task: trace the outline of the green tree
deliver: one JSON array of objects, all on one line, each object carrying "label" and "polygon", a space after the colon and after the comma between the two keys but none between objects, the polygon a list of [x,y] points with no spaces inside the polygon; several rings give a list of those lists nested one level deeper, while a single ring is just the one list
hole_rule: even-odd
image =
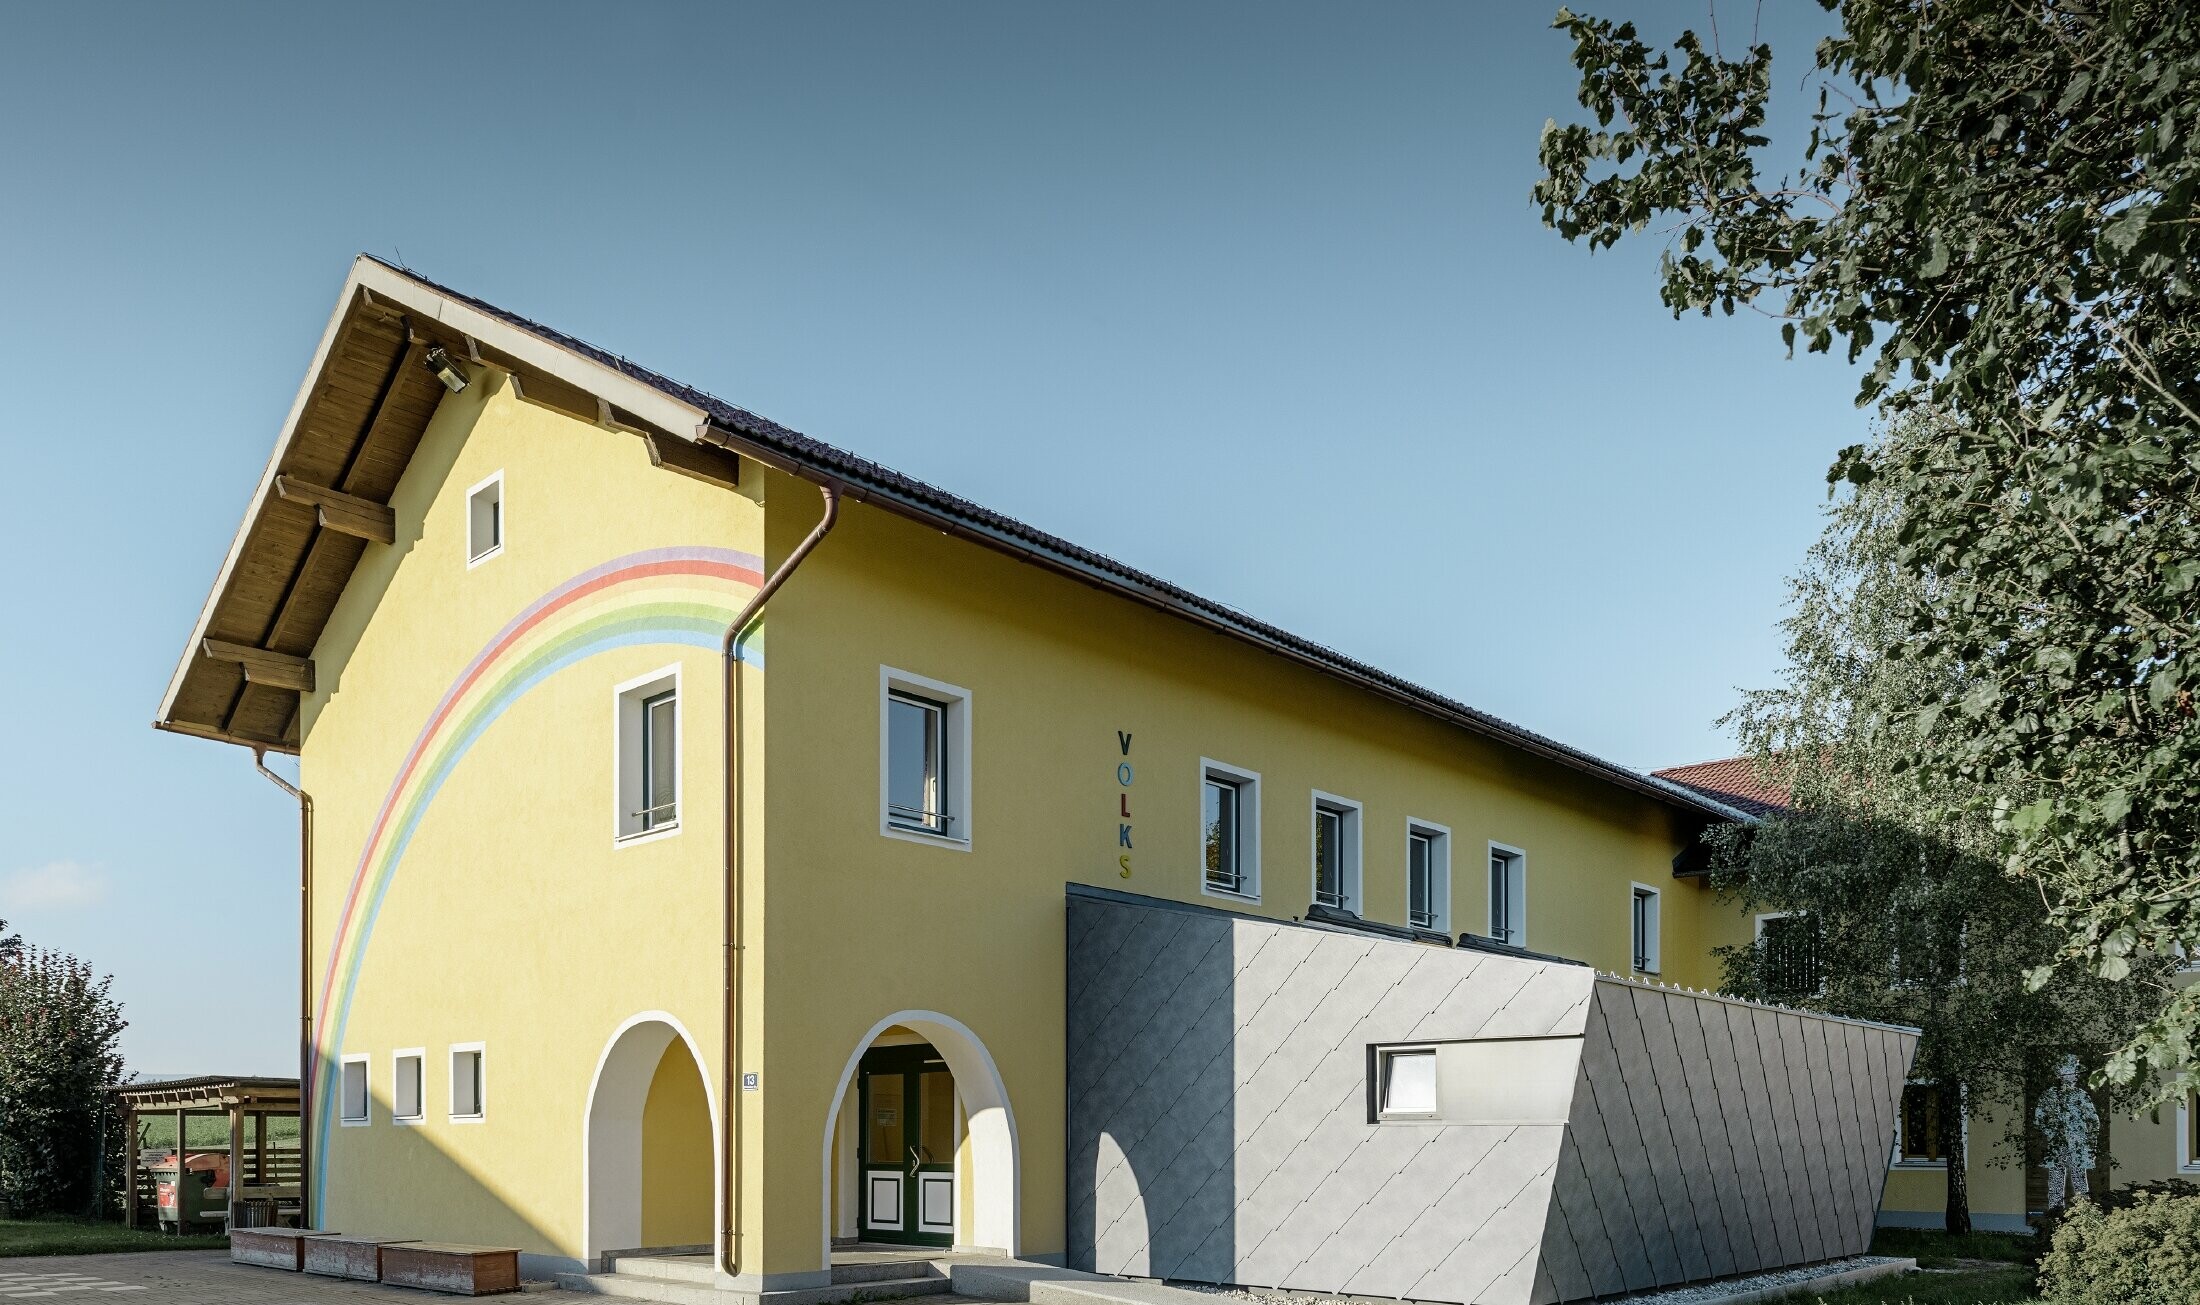
[{"label": "green tree", "polygon": [[[1998,834],[1977,799],[1928,771],[1903,766],[1902,734],[1879,726],[1949,688],[1932,680],[1946,668],[1882,652],[1919,605],[1932,603],[1931,585],[1901,564],[1896,536],[1903,508],[1890,483],[1875,481],[1842,496],[1793,588],[1784,677],[1776,687],[1749,693],[1728,719],[1767,776],[1790,792],[1788,809],[1749,829],[1730,826],[1716,834],[1713,884],[1754,908],[1798,912],[1785,932],[1721,952],[1725,988],[1742,995],[1920,1028],[1912,1078],[1937,1093],[1938,1149],[1949,1165],[1945,1223],[1950,1233],[1970,1231],[1964,1121],[1989,1102],[2010,1106],[2008,1143],[2022,1143],[2022,1102],[2050,1081],[2056,1062],[2067,1052],[2096,1067],[2156,1009],[2170,985],[2172,962],[2155,959],[2130,983],[2077,974],[2040,990],[2026,982],[2029,971],[2053,958],[2063,941],[2036,889],[2003,873]],[[1909,420],[1882,442],[1935,437]]]},{"label": "green tree", "polygon": [[0,965],[12,964],[20,960],[23,950],[23,946],[20,936],[8,931],[7,921],[0,919]]},{"label": "green tree", "polygon": [[[1917,699],[1870,720],[1894,773],[1984,819],[1987,851],[2042,896],[2064,942],[2033,982],[2076,971],[2121,981],[2147,956],[2200,949],[2200,733],[2195,722],[2193,649],[2200,634],[2200,244],[2200,95],[2200,7],[2171,0],[1841,0],[1839,33],[1818,44],[1811,77],[1817,109],[1792,162],[1779,165],[1765,127],[1773,51],[1757,44],[1731,58],[1689,33],[1656,53],[1629,26],[1560,11],[1593,124],[1547,125],[1534,197],[1560,234],[1599,249],[1655,224],[1671,236],[1661,267],[1662,298],[1676,313],[1755,309],[1778,321],[1788,342],[1867,363],[1858,401],[1918,422],[1910,437],[1844,451],[1830,477],[1897,484],[1894,564],[1921,581],[1872,651],[1916,665]],[[2158,1098],[2199,1086],[2200,986],[2174,992],[2107,1064],[2112,1080],[2128,1084],[2149,1067]]]},{"label": "green tree", "polygon": [[110,992],[111,979],[95,976],[87,964],[64,953],[33,947],[0,968],[0,1195],[18,1211],[79,1213],[94,1210],[106,1195],[94,1189],[103,1148],[111,1150],[120,1133],[106,1089],[120,1080],[123,1066],[117,1043],[126,1023]]}]

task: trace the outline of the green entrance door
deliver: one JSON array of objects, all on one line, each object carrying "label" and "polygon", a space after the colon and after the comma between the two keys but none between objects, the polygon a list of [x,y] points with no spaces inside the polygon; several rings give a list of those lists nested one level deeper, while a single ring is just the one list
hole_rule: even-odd
[{"label": "green entrance door", "polygon": [[862,1124],[859,1148],[859,1237],[865,1241],[946,1247],[952,1243],[955,1212],[955,1100],[953,1079],[944,1061],[930,1044],[874,1048],[859,1063],[859,1102]]}]

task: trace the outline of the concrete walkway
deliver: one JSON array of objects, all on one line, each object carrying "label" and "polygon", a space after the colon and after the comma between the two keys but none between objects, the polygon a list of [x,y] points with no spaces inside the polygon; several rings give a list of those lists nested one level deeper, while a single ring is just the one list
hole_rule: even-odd
[{"label": "concrete walkway", "polygon": [[[213,1250],[70,1256],[0,1258],[0,1305],[15,1301],[82,1302],[111,1300],[149,1305],[318,1305],[322,1302],[372,1301],[384,1305],[453,1299],[410,1289],[341,1280],[230,1263],[227,1251]],[[589,1297],[552,1290],[511,1298],[528,1302],[583,1302]]]}]

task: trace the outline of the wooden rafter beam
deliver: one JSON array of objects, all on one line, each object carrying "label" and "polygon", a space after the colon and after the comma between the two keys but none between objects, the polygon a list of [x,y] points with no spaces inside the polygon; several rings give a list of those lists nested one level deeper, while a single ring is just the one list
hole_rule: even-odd
[{"label": "wooden rafter beam", "polygon": [[395,543],[395,516],[392,507],[327,487],[310,484],[287,475],[277,475],[274,488],[280,499],[313,507],[322,528],[387,545]]},{"label": "wooden rafter beam", "polygon": [[205,637],[202,641],[202,651],[212,660],[238,664],[247,682],[306,693],[314,690],[314,669],[310,659]]}]

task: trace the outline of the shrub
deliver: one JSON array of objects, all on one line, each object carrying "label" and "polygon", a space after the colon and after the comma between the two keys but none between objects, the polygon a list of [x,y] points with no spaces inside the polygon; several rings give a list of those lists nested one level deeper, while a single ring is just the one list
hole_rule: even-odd
[{"label": "shrub", "polygon": [[87,965],[63,953],[27,947],[0,965],[0,1195],[19,1215],[46,1212],[97,1213],[115,1176],[101,1154],[119,1155],[120,1131],[108,1087],[118,1079],[123,1065],[116,1044],[125,1022],[104,978],[95,977]]},{"label": "shrub", "polygon": [[2154,1190],[2132,1194],[2120,1208],[2105,1209],[2086,1200],[2076,1203],[2054,1231],[2051,1249],[2042,1257],[2039,1270],[2041,1298],[2049,1305],[2190,1305],[2200,1298],[2200,1196],[2176,1195]]}]

